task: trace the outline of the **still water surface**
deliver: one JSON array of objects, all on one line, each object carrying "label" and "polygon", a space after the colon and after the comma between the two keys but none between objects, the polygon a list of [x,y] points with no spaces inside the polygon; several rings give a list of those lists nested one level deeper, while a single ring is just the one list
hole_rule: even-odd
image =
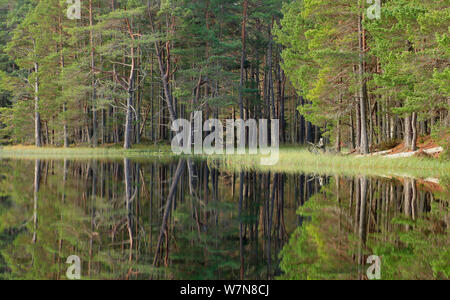
[{"label": "still water surface", "polygon": [[450,275],[449,208],[449,194],[446,184],[408,178],[353,178],[334,175],[294,174],[248,172],[236,173],[224,170],[205,161],[136,160],[0,160],[0,279],[66,279],[67,257],[74,255],[81,257],[81,279],[367,279],[367,258],[372,255],[380,255],[382,279],[448,279]]}]

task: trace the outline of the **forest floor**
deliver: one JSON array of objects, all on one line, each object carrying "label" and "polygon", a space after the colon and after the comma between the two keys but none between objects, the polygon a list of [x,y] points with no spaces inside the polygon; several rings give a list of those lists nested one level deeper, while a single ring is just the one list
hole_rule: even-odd
[{"label": "forest floor", "polygon": [[[215,155],[185,156],[195,159],[207,159],[211,166],[217,165],[217,167],[228,169],[232,171],[251,170],[265,172],[296,173],[300,172],[321,175],[335,174],[353,176],[395,176],[420,178],[424,179],[428,178],[439,179],[445,178],[449,179],[450,169],[450,160],[441,158],[419,157],[415,156],[404,158],[391,159],[381,156],[368,156],[323,154],[315,155],[310,153],[306,150],[297,146],[281,146],[278,163],[272,166],[262,166],[261,161],[262,155]],[[126,158],[138,160],[154,160],[160,162],[167,162],[176,160],[178,156],[172,153],[170,146],[166,145],[145,145],[126,150],[119,147],[79,148],[38,148],[31,146],[11,146],[0,148],[0,159],[37,159],[60,160],[64,159],[75,160],[88,160],[92,159],[107,160],[118,160]]]},{"label": "forest floor", "polygon": [[[393,148],[388,150],[375,152],[370,154],[372,156],[383,156],[389,158],[398,158],[415,156],[418,157],[439,158],[442,153],[444,152],[444,148],[440,146],[438,142],[434,140],[431,136],[423,136],[418,139],[417,148],[416,152],[405,148],[405,142],[402,142]],[[450,134],[441,139],[446,140],[450,140]]]}]

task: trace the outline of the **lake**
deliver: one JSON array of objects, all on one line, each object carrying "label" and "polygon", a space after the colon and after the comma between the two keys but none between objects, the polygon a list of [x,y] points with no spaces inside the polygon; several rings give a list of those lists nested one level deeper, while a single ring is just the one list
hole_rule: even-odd
[{"label": "lake", "polygon": [[290,279],[368,279],[368,258],[375,255],[380,259],[381,279],[448,279],[450,275],[449,206],[449,186],[441,179],[417,179],[405,177],[352,177],[333,174],[275,173],[251,171],[230,171],[211,161],[159,157],[150,159],[60,160],[0,159],[0,279],[66,279],[67,257],[78,256],[81,262],[81,279],[248,279],[257,280]]}]

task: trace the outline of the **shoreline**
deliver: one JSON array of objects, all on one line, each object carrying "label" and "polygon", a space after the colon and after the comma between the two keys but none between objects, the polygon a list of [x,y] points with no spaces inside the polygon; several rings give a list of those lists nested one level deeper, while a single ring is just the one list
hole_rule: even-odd
[{"label": "shoreline", "polygon": [[334,174],[353,176],[390,176],[400,174],[417,178],[445,178],[450,174],[450,161],[435,159],[411,157],[393,159],[377,156],[364,156],[325,154],[314,155],[302,148],[285,146],[280,148],[280,160],[275,166],[260,166],[261,155],[194,155],[190,156],[184,155],[179,156],[171,152],[170,146],[164,145],[151,146],[141,146],[128,150],[116,147],[109,147],[89,148],[85,147],[61,148],[38,148],[31,146],[11,146],[0,148],[0,159],[11,159],[88,160],[94,159],[103,160],[117,160],[126,158],[140,160],[150,160],[169,161],[184,158],[208,160],[211,166],[215,166],[232,171],[250,171],[292,173]]}]

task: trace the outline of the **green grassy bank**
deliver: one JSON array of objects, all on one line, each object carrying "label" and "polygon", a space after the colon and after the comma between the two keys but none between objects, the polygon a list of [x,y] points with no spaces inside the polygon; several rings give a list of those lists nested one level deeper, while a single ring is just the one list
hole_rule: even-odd
[{"label": "green grassy bank", "polygon": [[72,147],[68,148],[50,147],[45,147],[39,148],[32,146],[11,146],[0,148],[0,159],[4,159],[8,158],[13,159],[67,159],[74,160],[97,159],[121,159],[125,158],[136,159],[156,158],[164,156],[176,158],[176,155],[171,152],[170,146],[164,145],[149,145],[144,146],[137,146],[132,149],[126,150],[119,146],[93,148],[85,147]]},{"label": "green grassy bank", "polygon": [[[207,159],[212,166],[216,166],[234,171],[246,170],[279,172],[288,173],[296,173],[300,172],[321,174],[360,175],[387,176],[409,176],[419,178],[435,177],[444,178],[450,174],[450,161],[416,157],[391,159],[380,157],[358,157],[350,155],[334,155],[328,154],[314,155],[303,149],[291,147],[281,147],[280,152],[280,160],[275,166],[261,166],[261,155],[205,156],[192,156],[197,159]],[[136,159],[155,159],[167,161],[178,158],[171,151],[168,145],[156,145],[154,146],[142,146],[129,150],[125,150],[119,147],[81,148],[42,148],[18,146],[0,148],[0,159],[70,159],[74,160],[97,159],[121,159],[125,158]]]},{"label": "green grassy bank", "polygon": [[418,178],[425,178],[429,177],[442,178],[448,177],[450,173],[450,161],[426,158],[419,158],[415,157],[403,158],[363,157],[359,157],[351,155],[334,155],[328,154],[314,155],[305,150],[301,150],[290,148],[285,148],[280,150],[280,159],[277,165],[271,166],[266,166],[260,165],[260,156],[234,156],[218,157],[217,161],[221,162],[222,167],[238,171],[244,170],[270,171],[274,172],[295,173],[302,172],[320,174],[334,174],[354,176],[362,175],[385,176],[408,176]]}]

